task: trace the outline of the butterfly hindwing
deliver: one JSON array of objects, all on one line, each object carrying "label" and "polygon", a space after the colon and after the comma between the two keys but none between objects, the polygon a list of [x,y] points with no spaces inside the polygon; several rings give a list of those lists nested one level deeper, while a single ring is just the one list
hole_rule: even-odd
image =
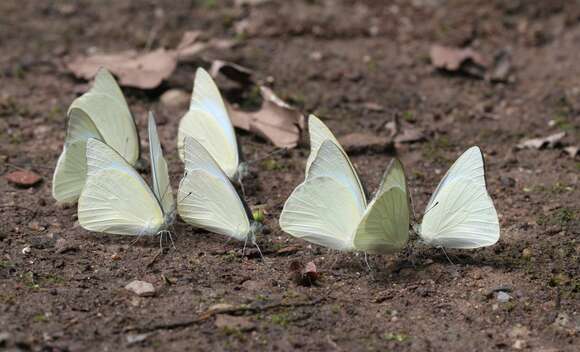
[{"label": "butterfly hindwing", "polygon": [[210,75],[204,69],[199,68],[196,73],[191,103],[189,110],[180,122],[178,133],[178,147],[182,161],[184,157],[184,137],[192,137],[202,144],[229,178],[233,179],[238,169],[240,160],[235,132],[223,100],[217,87]]},{"label": "butterfly hindwing", "polygon": [[244,204],[232,184],[217,163],[202,145],[192,138],[186,136],[184,147],[185,175],[181,182],[178,193],[178,212],[183,219],[194,226],[241,240],[247,239],[250,232],[250,220]]},{"label": "butterfly hindwing", "polygon": [[156,126],[154,115],[150,111],[148,122],[148,131],[150,150],[150,154],[152,174],[153,191],[160,203],[165,214],[173,214],[175,207],[175,203],[172,190],[169,179],[168,166],[163,154]]},{"label": "butterfly hindwing", "polygon": [[103,142],[95,139],[89,139],[86,148],[88,175],[87,180],[79,199],[78,210],[79,223],[84,228],[92,231],[126,235],[155,235],[164,225],[164,219],[163,212],[155,196],[143,179],[120,155]]},{"label": "butterfly hindwing", "polygon": [[69,113],[75,109],[80,109],[91,119],[105,142],[122,156],[129,164],[134,165],[139,157],[139,141],[135,124],[128,106],[120,88],[111,73],[102,67],[97,74],[92,88],[87,92],[73,101],[69,109]]},{"label": "butterfly hindwing", "polygon": [[460,177],[452,180],[442,188],[433,201],[434,205],[424,217],[421,227],[421,238],[429,244],[437,247],[469,249],[493,245],[499,240],[500,230],[498,218],[494,205],[485,187],[467,178]]}]

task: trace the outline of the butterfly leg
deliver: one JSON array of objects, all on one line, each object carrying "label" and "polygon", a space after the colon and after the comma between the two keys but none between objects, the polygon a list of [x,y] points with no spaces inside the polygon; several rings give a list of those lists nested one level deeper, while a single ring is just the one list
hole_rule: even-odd
[{"label": "butterfly leg", "polygon": [[450,262],[453,266],[454,264],[450,258],[447,254],[444,248],[445,247],[440,247],[442,250],[444,254],[449,262],[449,264]]},{"label": "butterfly leg", "polygon": [[364,254],[364,261],[369,271],[369,272],[373,272],[373,270],[369,262],[367,253],[365,251]]}]

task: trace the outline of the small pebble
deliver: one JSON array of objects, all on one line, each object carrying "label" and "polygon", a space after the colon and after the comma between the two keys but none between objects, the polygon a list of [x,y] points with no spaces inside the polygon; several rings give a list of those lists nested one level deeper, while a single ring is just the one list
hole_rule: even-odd
[{"label": "small pebble", "polygon": [[511,296],[507,293],[503,291],[500,291],[496,293],[496,298],[499,303],[507,303],[511,298]]},{"label": "small pebble", "polygon": [[126,289],[133,292],[139,296],[151,296],[155,294],[155,290],[154,286],[150,283],[143,281],[135,280],[125,286],[125,290]]}]

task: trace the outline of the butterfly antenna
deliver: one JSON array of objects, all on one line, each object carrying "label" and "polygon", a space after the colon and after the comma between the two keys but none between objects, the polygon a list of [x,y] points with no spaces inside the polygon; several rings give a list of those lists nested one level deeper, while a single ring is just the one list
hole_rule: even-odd
[{"label": "butterfly antenna", "polygon": [[190,192],[180,200],[179,201],[180,204],[182,202],[189,197],[192,193],[193,192]]},{"label": "butterfly antenna", "polygon": [[442,250],[448,261],[453,265],[454,265],[454,264],[450,258],[447,254],[444,247],[440,247]]},{"label": "butterfly antenna", "polygon": [[424,215],[425,215],[439,204],[439,202],[436,202],[432,207],[425,211]]}]

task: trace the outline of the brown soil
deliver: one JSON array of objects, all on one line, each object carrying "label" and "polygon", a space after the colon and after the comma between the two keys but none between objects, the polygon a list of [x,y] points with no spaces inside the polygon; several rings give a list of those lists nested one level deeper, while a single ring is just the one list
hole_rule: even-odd
[{"label": "brown soil", "polygon": [[[477,351],[523,349],[535,351],[577,351],[580,343],[580,233],[578,180],[580,163],[558,149],[516,151],[515,146],[520,140],[567,130],[564,144],[578,143],[580,104],[580,6],[572,1],[389,1],[282,1],[242,8],[220,1],[57,1],[5,0],[0,2],[0,172],[4,175],[21,167],[42,174],[44,181],[34,188],[19,189],[0,178],[0,349],[45,351],[192,350],[344,350]],[[248,18],[251,31],[237,49],[204,52],[198,64],[203,65],[214,59],[227,59],[253,68],[262,77],[274,76],[273,90],[303,110],[319,114],[338,135],[358,130],[386,135],[384,124],[399,115],[427,132],[427,141],[398,147],[397,152],[407,167],[417,214],[421,214],[430,193],[453,160],[470,145],[479,144],[486,153],[489,188],[500,217],[502,236],[497,246],[473,251],[448,250],[452,265],[440,250],[418,247],[411,256],[371,257],[373,272],[368,271],[360,255],[327,252],[281,233],[276,221],[286,197],[302,179],[307,150],[305,146],[251,165],[253,176],[247,179],[248,204],[265,206],[268,229],[258,240],[267,261],[240,256],[242,244],[180,224],[176,230],[176,247],[153,260],[158,251],[158,240],[150,239],[131,244],[131,239],[87,232],[76,224],[75,207],[56,206],[50,194],[51,176],[64,139],[65,111],[76,95],[86,90],[86,83],[74,79],[62,63],[68,57],[83,54],[95,47],[105,52],[144,47],[154,27],[153,47],[174,47],[185,30],[200,29],[213,36],[233,39],[235,23]],[[511,50],[515,80],[507,84],[495,84],[459,75],[448,75],[433,70],[427,57],[432,43],[471,47],[491,57],[502,48]],[[124,89],[143,137],[148,109],[154,109],[162,123],[160,133],[170,161],[172,178],[176,186],[182,171],[175,149],[178,120],[185,111],[164,109],[158,102],[162,91],[174,87],[190,90],[195,65],[182,65],[165,86],[152,92]],[[373,190],[392,155],[367,151],[352,157],[369,189]],[[304,287],[293,282],[289,263],[314,261],[322,275],[317,285]],[[249,304],[251,308],[230,313],[243,317],[238,326],[227,327],[228,316],[197,318],[216,303]],[[263,157],[276,148],[248,134],[239,136],[247,160]],[[134,279],[151,282],[158,292],[152,297],[138,297],[123,288]],[[493,291],[504,289],[513,298],[500,304]],[[294,244],[299,251],[283,257],[276,251]],[[380,103],[385,111],[364,108],[370,103]],[[132,337],[144,333],[140,342],[128,342]]]}]

